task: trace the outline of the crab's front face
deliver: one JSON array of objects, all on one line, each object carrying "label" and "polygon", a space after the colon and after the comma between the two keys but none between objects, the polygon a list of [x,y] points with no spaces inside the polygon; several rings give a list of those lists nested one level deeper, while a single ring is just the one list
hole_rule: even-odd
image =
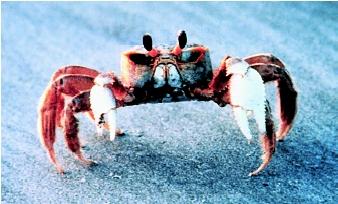
[{"label": "crab's front face", "polygon": [[180,72],[175,56],[168,54],[163,54],[158,57],[157,57],[156,61],[153,66],[153,77],[152,75],[153,88],[161,88],[166,86],[172,88],[181,89],[183,84],[183,80],[180,74]]},{"label": "crab's front face", "polygon": [[208,49],[201,45],[194,44],[192,45],[186,45],[186,36],[183,30],[179,35],[178,40],[178,44],[175,46],[167,46],[163,45],[155,47],[152,46],[152,40],[149,35],[145,35],[143,39],[143,47],[135,48],[122,54],[122,60],[121,64],[122,72],[122,81],[125,86],[135,88],[138,90],[146,91],[149,97],[158,98],[189,97],[189,90],[193,88],[199,88],[206,87],[212,77],[212,71],[210,58]]}]

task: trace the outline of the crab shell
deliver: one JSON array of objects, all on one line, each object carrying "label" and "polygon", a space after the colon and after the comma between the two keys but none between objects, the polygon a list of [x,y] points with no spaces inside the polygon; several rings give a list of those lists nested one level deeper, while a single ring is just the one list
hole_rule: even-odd
[{"label": "crab shell", "polygon": [[[153,68],[156,62],[155,58],[168,57],[175,56],[172,53],[175,47],[176,46],[160,46],[155,48],[158,52],[158,56],[154,58],[150,56],[146,50],[142,47],[135,47],[135,49],[128,51],[123,53],[121,57],[121,72],[122,74],[121,79],[124,86],[129,87],[133,87],[140,88],[144,87],[147,83],[151,82],[153,74]],[[212,69],[210,57],[208,48],[198,44],[190,44],[183,49],[181,54],[174,58],[177,58],[176,64],[182,78],[182,82],[188,86],[192,86],[198,83],[206,85],[209,83],[212,78]]]},{"label": "crab shell", "polygon": [[[168,46],[164,45],[158,46],[152,49],[156,54],[153,56],[144,48],[140,46],[125,52],[121,56],[121,81],[124,87],[131,88],[133,93],[136,97],[136,101],[132,103],[153,102],[178,101],[190,100],[193,96],[191,90],[197,87],[202,89],[207,87],[212,78],[212,67],[208,48],[198,44],[188,44],[178,54],[176,50],[177,46]],[[171,69],[166,67],[171,65]]]}]

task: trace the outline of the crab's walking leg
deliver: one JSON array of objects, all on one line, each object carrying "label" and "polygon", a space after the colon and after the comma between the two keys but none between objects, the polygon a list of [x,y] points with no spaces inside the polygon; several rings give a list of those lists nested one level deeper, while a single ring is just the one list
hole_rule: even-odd
[{"label": "crab's walking leg", "polygon": [[[65,172],[59,163],[56,158],[54,148],[53,146],[55,141],[55,131],[57,127],[64,128],[65,125],[66,107],[67,106],[65,98],[71,98],[75,97],[82,92],[88,91],[92,87],[94,83],[94,78],[100,73],[89,68],[78,66],[67,66],[59,69],[54,73],[49,84],[44,91],[43,95],[40,99],[38,110],[38,130],[41,142],[43,146],[47,151],[48,156],[56,168],[59,173]],[[81,110],[77,110],[78,112],[83,111]]]},{"label": "crab's walking leg", "polygon": [[87,165],[92,165],[93,161],[85,159],[85,158],[82,153],[80,147],[80,142],[78,136],[79,129],[78,128],[78,121],[74,115],[75,113],[85,111],[89,111],[90,109],[89,96],[89,92],[84,92],[79,95],[72,100],[65,108],[64,125],[64,130],[65,140],[68,147],[73,153],[75,153],[77,159]]},{"label": "crab's walking leg", "polygon": [[54,117],[52,111],[49,111],[49,113],[45,113],[45,115],[38,121],[41,121],[41,126],[42,126],[46,127],[42,129],[43,133],[42,131],[41,135],[46,138],[41,138],[41,141],[47,151],[50,161],[53,163],[56,168],[57,172],[63,174],[64,172],[64,170],[57,160],[56,157],[54,147],[53,145],[55,141],[55,127],[53,128],[55,122],[53,118]]},{"label": "crab's walking leg", "polygon": [[[276,138],[276,136],[274,130],[274,126],[272,118],[271,109],[268,102],[266,102],[265,109],[265,127],[266,131],[262,134],[261,138],[262,142],[262,148],[263,152],[262,159],[263,161],[261,165],[254,171],[249,174],[249,176],[254,176],[256,175],[265,168],[267,167],[267,166],[270,162],[272,158],[272,156],[275,150]],[[257,121],[258,125],[262,122]],[[256,120],[260,120],[262,119],[256,118]],[[263,129],[261,126],[259,129]]]},{"label": "crab's walking leg", "polygon": [[40,101],[38,113],[38,129],[40,137],[41,142],[47,151],[49,159],[54,165],[59,173],[64,173],[64,170],[57,160],[56,157],[54,147],[55,137],[55,133],[56,125],[59,124],[60,116],[59,117],[60,112],[58,112],[59,105],[63,100],[55,85],[56,84],[51,83],[46,89]]},{"label": "crab's walking leg", "polygon": [[258,71],[262,76],[265,83],[272,80],[276,80],[277,88],[278,89],[277,96],[277,101],[278,113],[280,120],[279,128],[277,132],[277,140],[283,140],[291,128],[295,117],[297,112],[297,92],[294,88],[292,80],[287,71],[287,70],[274,65],[256,64],[251,66]]},{"label": "crab's walking leg", "polygon": [[272,64],[284,69],[285,67],[284,63],[281,60],[270,53],[260,53],[258,54],[252,55],[244,58],[244,59],[247,63],[251,65],[256,64]]},{"label": "crab's walking leg", "polygon": [[278,130],[276,134],[278,140],[284,140],[287,134],[290,130],[297,112],[297,91],[294,89],[293,84],[291,78],[286,70],[284,69],[285,70],[280,70],[281,72],[281,76],[277,83],[279,84],[277,85],[279,90],[278,95],[278,100],[280,120],[280,125]]}]

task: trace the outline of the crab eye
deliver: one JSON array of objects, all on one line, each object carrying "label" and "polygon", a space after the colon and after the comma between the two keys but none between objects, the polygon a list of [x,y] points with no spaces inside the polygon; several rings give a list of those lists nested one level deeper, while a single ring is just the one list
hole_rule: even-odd
[{"label": "crab eye", "polygon": [[151,51],[152,49],[152,38],[150,34],[146,33],[143,37],[143,43],[144,47],[147,51]]},{"label": "crab eye", "polygon": [[181,55],[181,59],[180,60],[185,63],[193,63],[197,62],[197,61],[201,56],[203,53],[199,51],[195,50],[190,51],[190,50],[188,51],[183,51]]},{"label": "crab eye", "polygon": [[134,53],[136,54],[131,54],[130,53],[129,58],[133,63],[141,65],[147,65],[151,64],[152,60],[153,59],[149,56],[144,54]]},{"label": "crab eye", "polygon": [[178,39],[179,45],[182,50],[186,45],[187,43],[187,36],[184,30],[182,30],[179,32]]}]

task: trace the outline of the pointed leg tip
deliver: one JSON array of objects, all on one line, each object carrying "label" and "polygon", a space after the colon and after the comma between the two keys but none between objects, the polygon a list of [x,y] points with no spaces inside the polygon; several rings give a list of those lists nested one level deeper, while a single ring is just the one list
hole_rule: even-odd
[{"label": "pointed leg tip", "polygon": [[289,132],[290,132],[291,126],[292,125],[282,125],[284,126],[280,127],[276,133],[276,140],[279,141],[284,140]]},{"label": "pointed leg tip", "polygon": [[248,174],[249,177],[253,177],[258,175],[258,172],[255,171]]},{"label": "pointed leg tip", "polygon": [[56,167],[57,173],[61,175],[64,175],[65,173],[64,169],[61,167]]},{"label": "pointed leg tip", "polygon": [[95,165],[96,163],[95,161],[88,159],[85,158],[80,151],[76,152],[75,157],[75,158],[83,164],[87,166]]},{"label": "pointed leg tip", "polygon": [[93,160],[90,160],[90,162],[89,166],[92,167],[93,166],[97,166],[98,164],[98,162]]},{"label": "pointed leg tip", "polygon": [[109,139],[112,143],[114,141],[116,137],[115,138],[115,134],[113,137],[111,134]]},{"label": "pointed leg tip", "polygon": [[280,142],[284,141],[286,135],[279,132],[277,132],[276,135],[276,141]]},{"label": "pointed leg tip", "polygon": [[88,167],[97,165],[97,162],[96,161],[87,159],[84,159],[80,161],[85,165],[88,166]]},{"label": "pointed leg tip", "polygon": [[284,140],[283,136],[282,138],[278,138],[277,136],[276,141],[279,142],[283,142]]},{"label": "pointed leg tip", "polygon": [[116,136],[124,136],[125,134],[125,132],[121,129],[117,129],[116,132]]}]

